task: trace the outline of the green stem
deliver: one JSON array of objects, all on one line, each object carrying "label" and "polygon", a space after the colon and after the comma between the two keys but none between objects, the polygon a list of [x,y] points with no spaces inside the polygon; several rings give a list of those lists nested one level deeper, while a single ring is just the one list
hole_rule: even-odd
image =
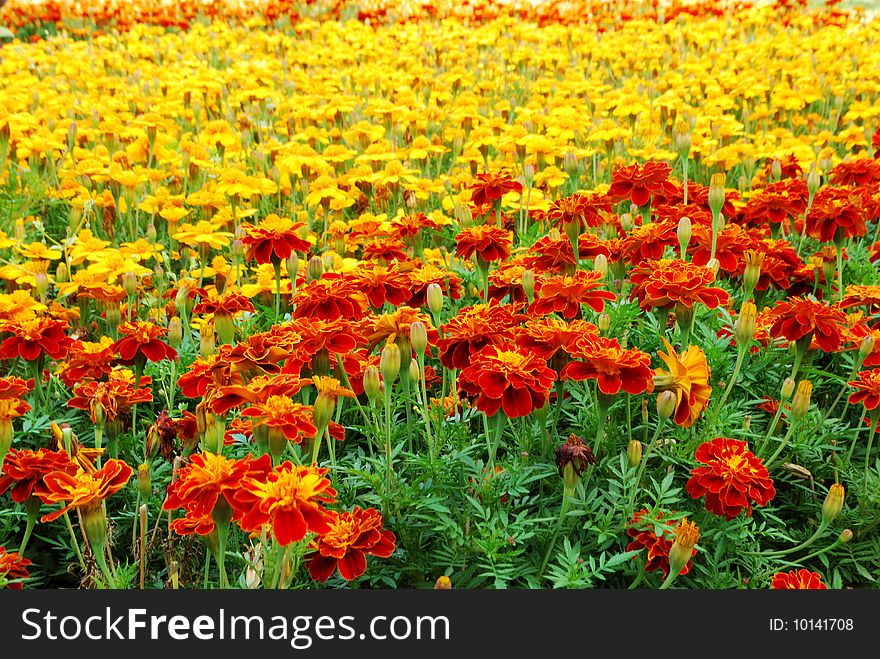
[{"label": "green stem", "polygon": [[105,556],[105,547],[103,543],[93,543],[92,547],[96,562],[100,568],[109,589],[115,589],[116,587],[114,576],[107,564]]},{"label": "green stem", "polygon": [[871,419],[872,423],[871,429],[869,435],[865,457],[864,476],[864,488],[867,493],[868,480],[870,469],[870,457],[874,438],[876,434],[878,422],[875,414]]},{"label": "green stem", "polygon": [[629,503],[629,509],[633,509],[637,492],[649,458],[650,458],[659,438],[660,433],[666,422],[666,418],[660,418],[651,441],[645,454],[639,466],[639,469],[634,482]]},{"label": "green stem", "polygon": [[84,574],[87,573],[85,562],[75,533],[68,514],[66,511],[63,515],[72,543],[76,553],[79,564]]},{"label": "green stem", "polygon": [[747,346],[739,346],[737,358],[733,372],[722,397],[716,408],[716,413],[713,419],[713,425],[728,398],[730,393],[734,387],[742,366],[747,350]]},{"label": "green stem", "polygon": [[762,555],[768,557],[775,557],[791,553],[805,548],[810,545],[823,534],[829,524],[823,519],[814,534],[800,544],[792,548],[770,552],[762,552]]},{"label": "green stem", "polygon": [[765,467],[769,470],[770,467],[775,460],[785,448],[795,429],[798,424],[793,418],[787,432],[776,451],[764,462]]}]

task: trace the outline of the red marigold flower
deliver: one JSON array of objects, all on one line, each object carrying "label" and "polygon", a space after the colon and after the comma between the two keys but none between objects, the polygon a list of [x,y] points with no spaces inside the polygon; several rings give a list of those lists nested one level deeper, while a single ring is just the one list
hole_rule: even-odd
[{"label": "red marigold flower", "polygon": [[61,367],[58,372],[58,376],[67,386],[71,387],[86,380],[98,380],[103,379],[112,371],[114,358],[116,353],[113,347],[114,341],[109,337],[101,336],[97,342],[77,341],[71,343],[66,362]]},{"label": "red marigold flower", "polygon": [[550,389],[556,379],[556,373],[548,367],[543,359],[515,345],[507,346],[487,345],[471,356],[470,364],[459,374],[459,383],[461,390],[471,395],[477,396],[476,407],[491,417],[502,409],[509,419],[528,415],[545,405]]},{"label": "red marigold flower", "polygon": [[873,181],[880,181],[880,161],[874,158],[866,157],[856,158],[856,159],[843,161],[834,166],[831,171],[829,178],[830,182],[836,185],[853,186],[862,186],[870,184]]},{"label": "red marigold flower", "polygon": [[679,260],[662,259],[643,263],[631,272],[630,278],[634,286],[630,299],[637,298],[641,309],[670,308],[677,304],[690,308],[698,301],[710,309],[729,304],[729,295],[723,288],[709,286],[715,281],[715,274],[710,268]]},{"label": "red marigold flower", "polygon": [[668,342],[663,339],[667,352],[659,351],[659,355],[669,370],[659,369],[655,370],[654,386],[657,391],[672,390],[676,395],[676,410],[673,418],[677,424],[684,428],[692,426],[701,413],[706,408],[712,390],[709,384],[710,370],[704,352],[698,346],[690,346],[679,356]]},{"label": "red marigold flower", "polygon": [[769,333],[775,338],[783,337],[789,341],[807,340],[810,336],[824,352],[834,352],[841,346],[841,326],[845,320],[845,315],[840,309],[812,299],[794,297],[788,300],[778,302],[771,312],[774,320]]},{"label": "red marigold flower", "polygon": [[209,536],[215,531],[216,525],[211,514],[201,516],[197,516],[191,513],[188,513],[183,517],[175,519],[170,523],[169,528],[177,534],[183,536],[195,534],[201,536]]},{"label": "red marigold flower", "polygon": [[528,320],[524,327],[518,330],[516,341],[518,345],[550,362],[558,353],[571,354],[577,340],[583,338],[598,338],[596,326],[583,320],[577,319],[567,321],[551,316]]},{"label": "red marigold flower", "polygon": [[157,362],[166,359],[174,359],[177,355],[176,350],[158,338],[167,334],[168,329],[151,323],[141,321],[125,322],[119,329],[119,333],[123,336],[112,345],[112,349],[120,355],[123,364],[144,364],[147,360]]},{"label": "red marigold flower", "polygon": [[633,265],[638,265],[647,260],[654,260],[662,258],[666,247],[678,245],[677,228],[677,221],[665,220],[650,223],[642,226],[636,227],[621,241],[622,258],[628,261]]},{"label": "red marigold flower", "polygon": [[299,230],[305,223],[296,223],[288,218],[282,218],[275,214],[270,214],[262,220],[258,226],[247,224],[242,225],[248,233],[241,239],[246,251],[247,260],[255,259],[257,263],[262,264],[268,263],[279,264],[286,259],[295,251],[307,253],[311,250],[311,244],[299,236]]},{"label": "red marigold flower", "polygon": [[192,311],[193,314],[211,314],[215,316],[225,316],[231,318],[236,314],[242,312],[254,312],[255,308],[246,296],[236,291],[232,291],[228,290],[221,293],[212,290],[210,293],[203,295],[201,299],[194,307]]},{"label": "red marigold flower", "polygon": [[512,245],[510,232],[494,225],[478,225],[468,228],[462,229],[456,237],[456,255],[463,259],[468,259],[475,254],[486,263],[505,260],[509,257]]},{"label": "red marigold flower", "polygon": [[463,369],[471,363],[471,355],[487,345],[503,343],[513,340],[516,320],[509,307],[493,302],[487,304],[480,304],[465,308],[441,327],[443,338],[437,341],[441,363],[448,369]]},{"label": "red marigold flower", "polygon": [[406,261],[408,257],[407,248],[403,241],[392,238],[386,238],[381,240],[376,239],[363,247],[362,254],[362,260],[374,262],[379,265],[387,265],[395,261],[402,262]]},{"label": "red marigold flower", "polygon": [[253,427],[265,426],[271,429],[275,428],[289,440],[298,443],[302,442],[303,437],[314,437],[317,430],[312,421],[312,408],[292,401],[288,396],[280,395],[269,396],[264,402],[259,402],[243,410],[241,414],[246,417],[257,417]]},{"label": "red marigold flower", "polygon": [[849,396],[848,402],[852,404],[863,404],[865,410],[870,411],[877,409],[880,405],[880,367],[869,371],[862,371],[858,373],[856,380],[848,382],[849,385],[857,390]]},{"label": "red marigold flower", "polygon": [[614,293],[600,289],[603,283],[604,276],[601,272],[581,270],[570,276],[564,275],[539,279],[536,283],[536,298],[529,310],[532,314],[543,315],[555,312],[560,314],[567,319],[572,319],[580,314],[582,304],[585,304],[598,313],[604,309],[605,301],[613,301],[617,299]]},{"label": "red marigold flower", "polygon": [[102,468],[93,473],[81,472],[73,473],[63,470],[55,471],[46,475],[43,480],[44,487],[40,490],[40,497],[48,504],[66,502],[65,506],[42,517],[41,521],[45,523],[56,519],[69,510],[76,508],[87,510],[99,508],[104,500],[124,487],[133,473],[132,467],[119,460],[109,459]]},{"label": "red marigold flower", "polygon": [[837,188],[825,187],[816,194],[811,208],[805,219],[805,227],[808,234],[813,237],[824,242],[828,242],[838,238],[849,238],[866,235],[867,230],[866,215],[862,200],[857,191],[851,188]]},{"label": "red marigold flower", "polygon": [[[74,392],[74,396],[68,400],[68,406],[76,409],[89,410],[92,423],[100,423],[101,416],[108,421],[112,421],[118,418],[121,412],[127,411],[133,404],[151,402],[153,397],[149,388],[136,388],[129,371],[114,371],[108,381],[104,382],[91,381],[77,387]],[[142,378],[140,383],[145,384],[150,383],[150,378]]]},{"label": "red marigold flower", "polygon": [[579,230],[589,227],[597,227],[605,221],[602,213],[611,213],[612,209],[610,200],[606,195],[576,193],[567,197],[562,197],[551,203],[546,213],[546,219],[550,221],[552,226],[562,228],[567,224],[577,223]]},{"label": "red marigold flower", "polygon": [[382,558],[389,558],[395,549],[396,538],[392,532],[384,529],[381,514],[373,508],[362,509],[356,506],[351,512],[342,512],[328,511],[329,531],[315,539],[310,546],[314,550],[306,556],[308,570],[314,580],[321,582],[327,581],[337,569],[344,580],[350,581],[362,575],[366,569],[366,555],[373,555]]},{"label": "red marigold flower", "polygon": [[842,309],[858,306],[865,306],[870,314],[880,311],[880,286],[876,285],[847,285],[844,295],[838,306]]},{"label": "red marigold flower", "polygon": [[[675,538],[674,529],[664,521],[662,512],[658,512],[654,518],[650,518],[650,511],[643,509],[636,512],[628,524],[627,535],[633,539],[626,547],[627,551],[647,550],[645,556],[646,562],[644,570],[650,572],[658,570],[662,571],[664,578],[668,576],[670,570],[669,553]],[[679,575],[687,574],[693,564],[689,560]],[[692,555],[696,555],[697,551],[694,547]]]},{"label": "red marigold flower", "polygon": [[166,498],[163,504],[163,510],[185,509],[187,514],[197,518],[211,515],[221,495],[231,507],[235,509],[233,497],[246,477],[261,478],[271,470],[271,458],[267,453],[256,459],[251,456],[237,460],[233,460],[222,455],[207,452],[191,456],[189,463],[178,471],[178,479],[169,485]]},{"label": "red marigold flower", "polygon": [[[373,322],[366,336],[370,350],[381,342],[396,343],[400,340],[408,339],[411,325],[416,322],[422,322],[425,326],[429,345],[434,344],[439,337],[437,330],[433,326],[429,317],[419,309],[407,306],[400,306],[391,313],[379,315]],[[409,357],[407,354],[401,357]]]},{"label": "red marigold flower", "polygon": [[231,373],[250,372],[279,373],[281,369],[278,363],[292,356],[291,335],[275,331],[269,331],[250,335],[245,341],[226,351],[220,350],[221,356],[217,363],[218,368],[227,368]]},{"label": "red marigold flower", "polygon": [[323,536],[331,531],[331,515],[322,506],[334,502],[337,493],[326,476],[328,469],[314,466],[297,466],[287,460],[276,469],[259,478],[249,477],[243,480],[240,488],[235,494],[236,507],[246,512],[240,522],[244,531],[255,531],[267,523],[271,524],[271,532],[280,545],[285,546],[303,539],[309,531]]},{"label": "red marigold flower", "polygon": [[512,178],[510,174],[506,172],[495,173],[487,172],[477,174],[470,188],[472,192],[471,197],[471,202],[475,205],[480,206],[484,204],[492,203],[499,199],[505,194],[511,191],[521,192],[523,188],[521,183]]},{"label": "red marigold flower", "polygon": [[370,263],[363,266],[353,273],[353,277],[359,288],[363,291],[372,307],[380,310],[386,302],[396,307],[406,303],[412,295],[412,282],[407,274],[388,267]]},{"label": "red marigold flower", "polygon": [[652,194],[662,190],[666,187],[671,170],[668,164],[660,162],[648,162],[643,165],[636,164],[614,170],[612,174],[612,181],[609,193],[616,202],[629,198],[636,206],[643,206],[649,202]]},{"label": "red marigold flower", "polygon": [[8,552],[4,546],[0,546],[0,581],[7,589],[14,590],[18,590],[22,589],[22,584],[20,581],[30,577],[27,567],[31,565],[31,561],[21,555],[17,552]]},{"label": "red marigold flower", "polygon": [[62,471],[72,475],[78,471],[78,466],[65,451],[53,451],[42,448],[36,450],[11,448],[7,454],[2,467],[2,476],[0,476],[0,494],[4,493],[11,488],[11,499],[17,503],[23,503],[32,495],[40,495],[43,479],[47,474],[57,471]]},{"label": "red marigold flower", "polygon": [[353,321],[363,318],[367,305],[367,298],[355,279],[338,273],[325,273],[321,278],[312,280],[305,285],[298,288],[292,302],[297,306],[293,317],[304,317],[315,318],[329,321],[342,318]]},{"label": "red marigold flower", "polygon": [[13,334],[0,343],[0,359],[13,359],[20,356],[25,362],[35,362],[44,355],[52,359],[63,359],[68,353],[72,340],[65,332],[68,327],[68,322],[51,318],[42,317],[17,322],[9,321],[2,323],[2,331]]},{"label": "red marigold flower", "polygon": [[636,349],[623,349],[617,339],[597,336],[586,336],[576,341],[570,352],[575,361],[568,362],[559,376],[564,380],[582,381],[588,379],[596,379],[599,390],[606,395],[614,395],[622,390],[631,394],[639,394],[653,391],[653,372],[650,366],[650,355]]},{"label": "red marigold flower", "polygon": [[717,515],[723,515],[729,520],[734,519],[745,509],[747,517],[751,516],[753,505],[766,505],[777,494],[768,471],[761,460],[750,451],[746,442],[722,437],[705,442],[699,446],[695,454],[695,459],[707,466],[694,468],[686,485],[687,492],[695,499],[705,496],[705,509]]},{"label": "red marigold flower", "polygon": [[771,183],[762,189],[753,192],[746,203],[742,211],[743,221],[747,224],[762,226],[785,223],[790,218],[796,218],[804,213],[808,203],[809,193],[806,181],[802,179],[794,178]]},{"label": "red marigold flower", "polygon": [[[715,257],[719,263],[719,272],[733,274],[737,269],[740,262],[744,260],[745,254],[752,246],[752,239],[740,225],[731,224],[716,233],[716,246]],[[692,256],[693,265],[705,266],[711,258],[712,236],[711,226],[701,225],[695,225],[692,231],[692,245],[688,251]]]},{"label": "red marigold flower", "polygon": [[341,318],[331,321],[309,318],[294,318],[291,322],[276,326],[272,329],[272,333],[280,339],[283,345],[289,345],[292,352],[285,365],[285,371],[297,372],[304,366],[312,367],[314,358],[319,355],[328,355],[332,357],[338,354],[347,356],[359,346],[367,343],[367,338],[361,334],[363,325],[358,326],[351,322]]},{"label": "red marigold flower", "polygon": [[456,274],[426,263],[420,263],[408,273],[412,287],[412,297],[406,302],[409,306],[418,308],[426,305],[427,290],[430,284],[435,283],[440,287],[444,297],[453,300],[461,299],[463,290],[462,279]]},{"label": "red marigold flower", "polygon": [[30,392],[34,386],[34,379],[24,380],[13,375],[8,377],[0,377],[0,400],[15,400],[20,399]]},{"label": "red marigold flower", "polygon": [[236,383],[220,387],[216,396],[212,397],[209,407],[214,414],[224,414],[237,407],[247,404],[256,404],[263,403],[273,396],[279,396],[291,398],[299,392],[303,386],[310,383],[309,379],[302,380],[295,374],[282,373],[275,375],[260,375],[253,378],[248,383]]},{"label": "red marigold flower", "polygon": [[510,303],[524,305],[528,299],[522,284],[523,274],[527,268],[522,262],[507,261],[499,264],[489,275],[489,287],[488,294],[489,300],[494,300],[501,302],[504,298],[509,296]]},{"label": "red marigold flower", "polygon": [[800,569],[793,569],[788,572],[778,572],[772,577],[771,584],[771,589],[827,589],[827,587],[822,581],[821,574],[802,568]]},{"label": "red marigold flower", "polygon": [[191,366],[189,372],[182,375],[178,378],[178,385],[181,389],[181,393],[186,397],[194,399],[206,397],[211,392],[216,392],[223,386],[244,382],[240,375],[231,373],[228,357],[232,349],[230,346],[221,346],[218,352],[206,358],[197,357]]}]

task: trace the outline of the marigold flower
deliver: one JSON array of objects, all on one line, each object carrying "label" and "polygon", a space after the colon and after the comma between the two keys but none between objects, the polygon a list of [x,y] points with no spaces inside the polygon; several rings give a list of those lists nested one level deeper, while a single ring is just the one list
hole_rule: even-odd
[{"label": "marigold flower", "polygon": [[381,309],[386,302],[395,307],[405,304],[412,296],[412,282],[409,275],[386,266],[382,266],[371,263],[358,269],[353,275],[360,289],[364,292],[370,305],[376,309]]},{"label": "marigold flower", "polygon": [[240,524],[245,531],[255,531],[267,523],[271,524],[271,532],[280,545],[285,546],[303,539],[308,532],[324,535],[331,531],[331,515],[322,506],[334,502],[337,493],[326,476],[328,469],[314,466],[297,466],[287,460],[276,469],[259,478],[249,477],[242,481],[241,488],[235,494],[235,505],[245,512]]},{"label": "marigold flower", "polygon": [[605,302],[617,300],[615,294],[609,291],[599,290],[602,285],[604,279],[601,273],[590,271],[578,271],[570,277],[565,275],[545,278],[537,280],[536,292],[537,296],[530,308],[530,312],[537,315],[544,315],[554,312],[561,314],[565,319],[573,319],[581,312],[581,304],[585,304],[597,312],[604,310]]},{"label": "marigold flower", "polygon": [[574,434],[570,434],[566,442],[557,447],[555,451],[556,464],[560,475],[564,480],[567,486],[573,487],[590,465],[596,464],[597,460],[590,447],[586,445],[580,437]]},{"label": "marigold flower", "polygon": [[670,571],[680,575],[685,567],[690,561],[695,552],[694,546],[699,538],[699,531],[695,523],[688,521],[685,516],[677,525],[675,529],[675,539],[669,551],[669,559]]},{"label": "marigold flower", "polygon": [[667,247],[678,245],[677,222],[670,220],[662,220],[657,222],[653,222],[633,229],[620,243],[621,257],[634,265],[638,265],[647,260],[654,260],[661,259]]},{"label": "marigold flower", "polygon": [[[669,555],[675,535],[674,530],[663,521],[664,514],[660,512],[652,519],[647,508],[636,512],[628,524],[627,535],[634,539],[627,544],[626,551],[646,550],[644,571],[649,572],[658,570],[662,571],[664,579],[668,576],[670,570]],[[684,575],[688,573],[691,567],[691,562],[689,561],[681,568],[680,575]],[[697,554],[697,549],[692,549],[692,556]],[[661,530],[657,536],[657,529]]]},{"label": "marigold flower", "polygon": [[769,333],[775,338],[783,337],[790,341],[797,341],[810,336],[824,352],[833,352],[839,348],[841,341],[841,326],[846,318],[840,309],[818,301],[797,297],[778,302],[772,310],[773,323]]},{"label": "marigold flower", "polygon": [[309,379],[301,379],[295,374],[282,373],[275,375],[258,375],[246,383],[235,383],[220,387],[216,395],[211,398],[210,409],[215,414],[225,414],[232,409],[247,404],[263,403],[273,396],[292,397],[298,393],[303,386],[310,383]]},{"label": "marigold flower", "polygon": [[17,503],[23,503],[32,495],[39,496],[43,489],[43,479],[47,474],[58,471],[73,475],[78,471],[79,467],[65,451],[53,451],[42,448],[35,450],[26,449],[18,450],[12,447],[6,455],[5,461],[2,466],[2,476],[0,476],[0,494],[4,493],[11,488],[11,499]]},{"label": "marigold flower", "polygon": [[690,309],[697,301],[712,309],[729,304],[729,294],[722,288],[709,286],[715,279],[715,274],[710,268],[683,261],[662,259],[657,261],[646,261],[631,272],[630,277],[634,287],[629,299],[637,299],[641,308],[647,310],[654,308],[670,308],[675,305],[681,305]]},{"label": "marigold flower", "polygon": [[778,589],[782,590],[789,589],[827,589],[827,586],[822,582],[822,578],[820,574],[803,568],[799,569],[794,569],[787,572],[778,572],[772,577],[771,584],[771,589]]},{"label": "marigold flower", "polygon": [[355,280],[336,273],[325,273],[321,278],[313,280],[298,288],[293,300],[296,305],[295,317],[299,318],[303,317],[314,318],[331,321],[340,318],[355,321],[362,319],[367,307],[367,297],[359,288]]},{"label": "marigold flower", "polygon": [[637,206],[644,206],[650,201],[651,195],[664,189],[667,185],[671,170],[668,164],[659,162],[648,162],[643,165],[636,164],[614,170],[612,174],[612,181],[609,193],[613,198],[615,202],[628,199]]},{"label": "marigold flower", "polygon": [[747,517],[751,516],[753,505],[766,505],[777,494],[764,463],[750,451],[746,442],[721,437],[705,442],[699,446],[694,458],[705,465],[691,470],[692,475],[686,485],[687,492],[695,499],[705,496],[705,506],[708,511],[731,520],[745,510]]},{"label": "marigold flower", "polygon": [[578,319],[568,321],[552,316],[547,316],[528,320],[523,327],[518,329],[516,339],[518,345],[539,356],[549,362],[559,354],[566,355],[571,353],[576,341],[592,337],[598,338],[597,327],[591,323]]},{"label": "marigold flower", "polygon": [[4,546],[0,546],[0,581],[7,589],[14,590],[18,590],[22,589],[22,584],[20,580],[28,579],[30,575],[27,569],[31,564],[30,560],[22,556],[17,552],[8,552]]},{"label": "marigold flower", "polygon": [[880,368],[876,368],[869,371],[862,371],[858,373],[856,380],[848,382],[849,385],[857,390],[849,396],[848,401],[851,404],[857,404],[861,403],[867,411],[876,410],[880,405]]},{"label": "marigold flower", "polygon": [[485,346],[511,341],[514,337],[515,318],[510,308],[493,301],[488,304],[479,304],[463,309],[447,323],[441,327],[443,338],[436,342],[441,363],[447,368],[463,369],[471,363],[471,356]]},{"label": "marigold flower", "polygon": [[366,569],[366,554],[388,559],[395,550],[396,537],[392,532],[384,529],[381,514],[373,508],[363,509],[356,507],[350,512],[342,512],[328,511],[328,518],[329,531],[315,539],[310,546],[314,550],[306,556],[308,570],[313,579],[320,582],[326,582],[337,569],[344,580],[350,581],[362,575]]},{"label": "marigold flower", "polygon": [[40,518],[43,523],[52,521],[74,508],[82,508],[88,510],[99,508],[104,500],[124,487],[133,473],[132,467],[121,461],[110,458],[102,468],[93,473],[81,472],[73,473],[63,470],[55,471],[48,474],[43,479],[44,487],[40,492],[40,496],[46,504],[65,502],[65,506]]},{"label": "marigold flower", "polygon": [[70,387],[87,380],[100,380],[105,378],[112,370],[116,352],[113,347],[114,341],[111,337],[101,336],[97,342],[79,341],[72,342],[66,360],[58,371],[58,375],[66,385]]},{"label": "marigold flower", "polygon": [[850,188],[835,188],[827,187],[820,190],[816,195],[811,208],[805,219],[806,232],[811,236],[824,242],[828,242],[840,238],[850,238],[864,235],[867,231],[865,211],[862,206],[862,199]]},{"label": "marigold flower", "polygon": [[158,338],[167,334],[168,329],[148,322],[135,321],[123,324],[119,329],[119,333],[123,336],[112,345],[113,350],[119,354],[123,363],[136,365],[148,361],[157,362],[166,359],[174,359],[177,355],[176,350]]},{"label": "marigold flower", "polygon": [[563,380],[582,381],[588,379],[595,379],[599,390],[605,395],[614,395],[622,390],[633,395],[653,391],[653,372],[650,366],[650,355],[635,349],[623,349],[616,338],[585,336],[576,341],[570,349],[571,355],[575,360],[565,365],[560,376]]},{"label": "marigold flower", "polygon": [[248,233],[241,239],[246,251],[247,260],[255,259],[258,264],[268,263],[279,264],[285,260],[295,251],[307,254],[311,249],[311,244],[299,236],[299,229],[305,224],[301,222],[297,223],[288,218],[283,218],[275,214],[269,214],[256,226],[248,224],[242,225]]},{"label": "marigold flower", "polygon": [[72,340],[66,335],[65,330],[69,327],[66,321],[43,317],[15,322],[3,322],[0,329],[11,334],[0,345],[0,359],[13,359],[20,356],[25,362],[35,362],[44,355],[52,359],[63,359],[68,353]]},{"label": "marigold flower", "polygon": [[691,427],[707,405],[712,390],[709,384],[710,370],[704,352],[698,346],[690,346],[679,356],[668,342],[664,339],[667,352],[660,351],[658,354],[669,370],[659,369],[655,370],[654,387],[660,390],[672,390],[676,395],[677,402],[674,421],[683,428]]},{"label": "marigold flower", "polygon": [[296,403],[286,396],[273,395],[268,397],[264,402],[260,402],[242,410],[241,415],[247,417],[257,417],[258,420],[254,422],[254,427],[265,426],[271,429],[276,428],[287,439],[296,443],[301,443],[303,437],[314,437],[318,430],[312,422],[312,412],[311,407]]},{"label": "marigold flower", "polygon": [[463,259],[468,259],[475,254],[486,263],[505,260],[509,257],[512,244],[510,233],[506,230],[494,225],[478,225],[473,227],[462,229],[456,237],[456,255]]},{"label": "marigold flower", "polygon": [[507,172],[494,173],[488,172],[476,174],[473,182],[470,187],[471,191],[471,202],[475,205],[480,206],[494,202],[510,191],[521,192],[523,188],[521,183],[512,178]]},{"label": "marigold flower", "polygon": [[487,345],[471,356],[470,364],[459,374],[459,383],[461,390],[471,395],[477,396],[476,407],[491,417],[502,409],[509,419],[529,415],[536,409],[543,407],[547,400],[550,388],[556,379],[556,373],[547,367],[543,359],[517,346],[506,346]]},{"label": "marigold flower", "polygon": [[271,470],[271,457],[267,454],[255,459],[250,456],[235,461],[222,455],[207,452],[191,456],[189,463],[178,471],[178,479],[169,485],[162,510],[186,509],[188,515],[198,518],[211,515],[220,497],[224,498],[231,507],[235,508],[233,499],[246,477],[262,478]]},{"label": "marigold flower", "polygon": [[[98,424],[103,423],[102,419],[108,421],[115,421],[123,411],[127,411],[134,404],[152,402],[152,394],[149,388],[136,388],[129,372],[114,371],[109,380],[105,382],[91,381],[77,387],[74,391],[74,396],[69,399],[67,404],[70,407],[89,411],[92,423]],[[142,378],[140,383],[145,384],[150,383],[150,378]]]}]

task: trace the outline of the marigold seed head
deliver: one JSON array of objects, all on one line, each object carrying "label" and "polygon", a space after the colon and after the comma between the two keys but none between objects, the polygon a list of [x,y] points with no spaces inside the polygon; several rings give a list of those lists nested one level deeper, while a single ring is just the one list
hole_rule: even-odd
[{"label": "marigold seed head", "polygon": [[834,482],[831,486],[822,506],[822,520],[826,523],[831,523],[840,513],[843,506],[845,495],[845,490],[843,485]]}]

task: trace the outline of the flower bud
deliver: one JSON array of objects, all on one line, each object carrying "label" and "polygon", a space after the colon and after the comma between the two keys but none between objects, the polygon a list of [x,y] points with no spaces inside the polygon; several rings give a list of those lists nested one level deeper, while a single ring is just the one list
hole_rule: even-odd
[{"label": "flower bud", "polygon": [[410,326],[409,334],[412,347],[418,355],[424,354],[427,348],[428,340],[426,327],[424,323],[420,321],[414,321]]},{"label": "flower bud", "polygon": [[70,281],[70,272],[68,267],[65,262],[61,261],[57,265],[55,273],[55,278],[56,282],[61,283],[66,283]]},{"label": "flower bud", "polygon": [[781,388],[781,397],[783,401],[789,400],[792,396],[794,392],[796,384],[794,380],[790,377],[785,379]]},{"label": "flower bud", "polygon": [[80,512],[82,529],[88,541],[95,549],[99,548],[102,552],[107,540],[107,522],[105,509],[101,502],[97,502],[78,507]]},{"label": "flower bud", "polygon": [[187,306],[190,299],[189,296],[189,289],[185,284],[181,284],[178,289],[175,298],[175,304],[180,311],[187,310]]},{"label": "flower bud", "polygon": [[650,417],[649,408],[649,404],[647,399],[642,399],[641,406],[641,417],[643,425],[647,425],[649,421]]},{"label": "flower bud", "polygon": [[851,529],[844,529],[841,533],[838,538],[838,542],[841,544],[845,544],[851,541],[853,537],[853,533]]},{"label": "flower bud", "polygon": [[35,289],[40,296],[45,296],[49,288],[50,283],[48,273],[44,270],[40,269],[35,274]]},{"label": "flower bud", "polygon": [[718,274],[720,267],[720,263],[718,259],[713,257],[706,263],[706,267],[712,271],[716,275]]},{"label": "flower bud", "polygon": [[175,316],[169,320],[167,337],[169,343],[173,348],[177,349],[182,341],[183,333],[182,323],[179,317]]},{"label": "flower bud", "polygon": [[675,393],[670,390],[659,393],[657,400],[657,412],[661,419],[668,419],[674,414],[677,403],[677,398]]},{"label": "flower bud", "polygon": [[678,121],[673,129],[672,140],[672,146],[674,151],[683,159],[687,158],[691,147],[691,135],[689,125],[684,121]]},{"label": "flower bud", "polygon": [[333,254],[329,253],[325,253],[323,257],[324,272],[330,272],[334,270],[335,260]]},{"label": "flower bud", "polygon": [[204,322],[201,328],[200,337],[200,354],[203,359],[206,359],[216,352],[216,348],[213,324],[209,322]]},{"label": "flower bud", "polygon": [[867,358],[873,352],[875,344],[875,340],[872,335],[865,336],[860,345],[859,352],[859,357],[863,360]]},{"label": "flower bud", "polygon": [[387,345],[381,350],[380,361],[380,370],[386,387],[392,386],[396,379],[399,373],[401,365],[401,354],[397,344],[392,343]]},{"label": "flower bud", "polygon": [[643,450],[643,446],[641,442],[637,440],[630,440],[628,444],[626,453],[629,466],[631,467],[635,467],[641,462]]},{"label": "flower bud", "polygon": [[598,318],[597,325],[600,333],[604,334],[608,332],[610,328],[611,324],[611,317],[607,312],[603,312]]},{"label": "flower bud", "polygon": [[155,225],[151,222],[149,222],[146,227],[146,236],[147,240],[151,243],[155,243],[157,239],[157,231]]},{"label": "flower bud", "polygon": [[297,275],[299,271],[300,263],[299,255],[295,252],[291,252],[290,256],[286,260],[286,266],[288,275],[292,281],[295,281]]},{"label": "flower bud", "polygon": [[218,337],[223,344],[230,344],[234,343],[235,325],[232,315],[226,311],[218,311],[214,316],[214,324]]},{"label": "flower bud", "polygon": [[677,231],[677,235],[682,258],[683,259],[692,236],[692,222],[688,216],[684,216],[679,221]]},{"label": "flower bud", "polygon": [[743,282],[745,288],[748,293],[754,290],[757,285],[760,278],[761,268],[764,258],[764,253],[750,250],[745,253],[745,260],[746,264],[744,269]]},{"label": "flower bud", "polygon": [[309,261],[307,267],[306,275],[307,283],[321,278],[324,272],[324,262],[320,256],[313,256]]},{"label": "flower bud", "polygon": [[607,257],[603,254],[598,254],[594,260],[593,267],[594,271],[600,273],[603,277],[607,276],[608,272],[608,262]]},{"label": "flower bud", "polygon": [[677,525],[675,531],[675,539],[669,551],[669,555],[670,573],[679,575],[684,568],[691,559],[694,552],[694,547],[700,536],[697,526],[693,523],[684,518]]},{"label": "flower bud", "polygon": [[107,307],[105,311],[105,317],[109,326],[112,327],[118,327],[121,323],[121,311],[119,305],[111,302]]},{"label": "flower bud", "polygon": [[735,334],[738,347],[745,348],[754,336],[756,322],[757,310],[755,304],[750,301],[743,302],[743,304],[736,322],[735,329]]},{"label": "flower bud", "polygon": [[775,181],[780,181],[782,174],[781,164],[779,160],[774,159],[771,164],[771,175]]},{"label": "flower bud", "polygon": [[411,382],[418,382],[420,379],[420,370],[419,365],[417,360],[413,358],[410,363],[408,370],[408,376]]},{"label": "flower bud", "polygon": [[833,483],[830,488],[822,506],[822,518],[823,522],[828,523],[832,522],[840,513],[843,506],[845,495],[845,491],[844,486],[838,483]]},{"label": "flower bud", "polygon": [[534,299],[535,285],[535,273],[531,270],[527,269],[523,271],[521,279],[522,281],[522,286],[530,303]]},{"label": "flower bud", "polygon": [[724,204],[725,198],[725,192],[724,187],[726,180],[726,174],[720,173],[712,174],[708,194],[708,200],[709,206],[713,214],[717,216],[720,212]]},{"label": "flower bud", "polygon": [[379,370],[376,366],[370,365],[365,368],[363,376],[363,383],[364,391],[370,400],[374,401],[378,398],[380,391],[380,375]]},{"label": "flower bud", "polygon": [[137,475],[137,480],[138,490],[143,501],[148,501],[151,493],[151,482],[150,465],[143,463],[138,466]]},{"label": "flower bud", "polygon": [[328,426],[333,414],[335,406],[335,402],[332,396],[329,396],[323,393],[319,393],[313,406],[313,419],[315,427],[321,432]]},{"label": "flower bud", "polygon": [[633,220],[632,215],[628,213],[620,214],[620,225],[623,230],[628,233],[635,227]]},{"label": "flower bud", "polygon": [[807,178],[807,183],[808,191],[811,196],[815,194],[818,190],[820,186],[821,180],[820,175],[815,165],[814,164],[811,168]]},{"label": "flower bud", "polygon": [[793,419],[798,420],[802,419],[807,413],[810,404],[810,400],[813,387],[812,383],[808,380],[802,380],[798,385],[791,405],[792,409],[791,411]]},{"label": "flower bud", "polygon": [[434,589],[452,589],[452,585],[451,580],[445,575],[438,578],[435,583]]},{"label": "flower bud", "polygon": [[438,315],[442,309],[444,298],[442,289],[438,283],[432,283],[427,286],[426,293],[426,299],[427,305],[432,314]]},{"label": "flower bud", "polygon": [[127,295],[129,297],[133,297],[137,290],[138,283],[136,273],[129,271],[123,275],[122,282],[122,287]]}]

